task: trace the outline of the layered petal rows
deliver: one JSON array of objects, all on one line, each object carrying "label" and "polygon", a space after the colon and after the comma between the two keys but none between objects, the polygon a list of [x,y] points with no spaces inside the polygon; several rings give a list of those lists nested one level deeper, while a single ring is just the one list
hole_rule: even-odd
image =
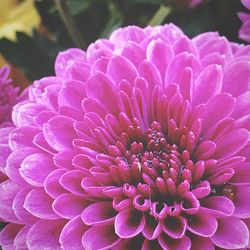
[{"label": "layered petal rows", "polygon": [[249,145],[250,115],[250,47],[232,43],[215,33],[204,33],[190,40],[177,26],[170,24],[164,26],[141,28],[133,26],[116,30],[109,39],[99,40],[89,46],[86,52],[78,49],[70,49],[58,55],[55,65],[55,75],[37,81],[29,88],[29,100],[15,106],[12,115],[14,126],[0,129],[5,158],[1,160],[1,171],[8,179],[0,184],[0,218],[9,223],[0,233],[0,243],[4,249],[84,249],[88,250],[109,249],[115,250],[128,249],[164,249],[168,250],[231,249],[245,249],[249,247],[250,205],[250,149]]}]

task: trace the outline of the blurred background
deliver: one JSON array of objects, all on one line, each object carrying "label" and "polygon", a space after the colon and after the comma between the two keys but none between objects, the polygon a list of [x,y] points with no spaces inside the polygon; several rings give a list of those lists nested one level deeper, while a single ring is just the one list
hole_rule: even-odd
[{"label": "blurred background", "polygon": [[243,42],[238,39],[238,31],[241,24],[236,12],[245,11],[239,0],[205,0],[199,5],[193,8],[188,5],[188,0],[0,0],[0,66],[7,63],[12,66],[12,71],[11,76],[14,80],[14,83],[24,88],[34,80],[44,76],[54,74],[53,64],[57,53],[70,47],[80,47],[84,49],[92,42],[99,38],[108,37],[113,30],[119,27],[130,25],[138,25],[142,27],[172,22],[182,28],[190,38],[202,32],[218,30],[220,34],[226,36],[229,40],[237,42]]}]

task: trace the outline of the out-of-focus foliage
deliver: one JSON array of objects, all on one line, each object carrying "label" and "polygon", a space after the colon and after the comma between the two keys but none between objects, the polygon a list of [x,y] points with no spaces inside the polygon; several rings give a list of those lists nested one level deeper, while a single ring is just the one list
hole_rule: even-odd
[{"label": "out-of-focus foliage", "polygon": [[[234,41],[238,41],[238,31],[241,24],[236,12],[244,9],[239,0],[205,0],[203,4],[195,8],[188,8],[187,5],[180,5],[185,0],[127,0],[123,1],[119,0],[62,0],[67,9],[66,15],[73,19],[80,35],[84,41],[85,48],[90,43],[101,37],[106,37],[115,29],[121,26],[132,25],[146,26],[153,17],[162,4],[172,3],[171,13],[164,19],[163,23],[172,22],[178,25],[191,37],[196,35],[201,32],[212,31],[216,31]],[[56,54],[60,51],[70,47],[75,47],[72,37],[69,33],[57,8],[54,1],[50,0],[37,0],[32,3],[34,3],[42,21],[42,25],[38,31],[33,32],[32,36],[18,32],[16,35],[16,41],[11,41],[8,36],[4,38],[0,39],[0,53],[10,62],[23,70],[29,79],[33,80],[49,74],[53,74],[53,64]],[[0,0],[0,12],[4,12],[3,8],[8,8],[6,4],[17,0]],[[20,20],[28,18],[32,14],[28,8],[20,16]],[[19,0],[20,5],[31,0]],[[15,9],[13,7],[13,14]]]}]

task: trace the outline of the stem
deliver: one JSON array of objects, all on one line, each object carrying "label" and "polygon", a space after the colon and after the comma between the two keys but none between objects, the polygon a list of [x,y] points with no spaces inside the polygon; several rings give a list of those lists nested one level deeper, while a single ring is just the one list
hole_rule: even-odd
[{"label": "stem", "polygon": [[55,6],[67,30],[67,31],[71,38],[75,46],[80,48],[84,48],[86,44],[85,43],[74,21],[74,20],[70,14],[64,0],[54,0],[55,4]]},{"label": "stem", "polygon": [[171,7],[165,6],[166,5],[161,5],[155,14],[149,22],[148,25],[153,26],[154,26],[162,24],[165,19],[170,13],[172,11]]}]

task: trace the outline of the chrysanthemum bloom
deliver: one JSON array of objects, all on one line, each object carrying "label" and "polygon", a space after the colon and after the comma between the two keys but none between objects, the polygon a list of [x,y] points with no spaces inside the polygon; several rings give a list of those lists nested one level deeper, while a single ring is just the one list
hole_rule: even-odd
[{"label": "chrysanthemum bloom", "polygon": [[99,40],[89,46],[86,52],[78,49],[71,49],[58,55],[55,65],[56,77],[47,77],[35,82],[30,89],[29,102],[16,105],[12,116],[15,127],[0,131],[5,140],[6,166],[1,170],[10,178],[0,185],[0,218],[10,223],[0,232],[0,243],[4,249],[85,249],[89,250],[108,249],[116,250],[127,249],[160,249],[175,250],[240,249],[249,247],[250,203],[249,125],[250,121],[250,66],[249,59],[250,47],[233,44],[216,33],[204,33],[191,40],[171,24],[152,28],[129,27],[115,31],[108,40]]},{"label": "chrysanthemum bloom", "polygon": [[[239,38],[240,38],[245,41],[250,42],[250,15],[249,13],[239,12],[238,15],[243,24],[239,31]],[[247,8],[250,9],[250,0],[241,0],[242,4]]]},{"label": "chrysanthemum bloom", "polygon": [[18,96],[19,88],[15,87],[12,86],[11,81],[11,80],[7,78],[9,77],[10,69],[8,66],[3,66],[5,67],[0,68],[0,127],[5,126],[7,126],[7,123],[11,121],[11,114],[13,107],[17,102],[18,100]]}]

